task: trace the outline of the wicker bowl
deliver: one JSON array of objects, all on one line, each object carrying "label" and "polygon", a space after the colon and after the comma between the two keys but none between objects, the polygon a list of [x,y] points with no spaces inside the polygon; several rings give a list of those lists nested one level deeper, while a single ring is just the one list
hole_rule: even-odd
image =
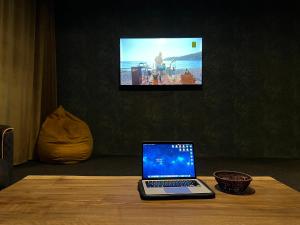
[{"label": "wicker bowl", "polygon": [[224,170],[220,170],[222,171],[217,171],[213,173],[213,175],[218,183],[220,189],[225,192],[227,193],[236,194],[243,194],[249,185],[252,180],[251,176],[247,174],[240,172]]}]

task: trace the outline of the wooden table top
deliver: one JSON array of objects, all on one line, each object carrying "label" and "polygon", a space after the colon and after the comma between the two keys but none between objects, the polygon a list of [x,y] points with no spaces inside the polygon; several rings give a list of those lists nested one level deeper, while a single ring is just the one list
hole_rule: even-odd
[{"label": "wooden table top", "polygon": [[215,187],[216,183],[213,177],[198,177],[209,185],[216,193],[216,199],[163,200],[155,201],[145,201],[141,200],[137,191],[137,182],[140,177],[126,176],[28,176],[0,192],[0,224],[11,225],[56,225],[60,224],[77,225],[145,225],[149,224],[154,225],[188,225],[201,224],[208,225],[212,224],[229,225],[255,225],[259,224],[268,225],[300,225],[300,196],[299,192],[281,183],[270,177],[254,177],[250,187],[256,191],[245,195],[233,195],[222,193]]}]

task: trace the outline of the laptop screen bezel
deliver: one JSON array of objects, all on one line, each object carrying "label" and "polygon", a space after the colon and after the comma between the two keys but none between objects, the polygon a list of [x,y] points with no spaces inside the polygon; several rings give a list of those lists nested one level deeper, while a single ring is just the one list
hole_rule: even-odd
[{"label": "laptop screen bezel", "polygon": [[[154,141],[147,141],[142,143],[142,179],[145,180],[164,180],[181,179],[196,179],[197,177],[196,173],[195,156],[194,143],[190,141],[177,141],[179,142],[171,141],[163,141],[165,142],[159,141],[160,142]],[[173,145],[180,144],[191,144],[192,146],[193,155],[194,159],[194,175],[196,176],[190,177],[168,177],[152,178],[148,178],[144,176],[144,164],[143,160],[144,154],[144,144],[175,144]]]}]

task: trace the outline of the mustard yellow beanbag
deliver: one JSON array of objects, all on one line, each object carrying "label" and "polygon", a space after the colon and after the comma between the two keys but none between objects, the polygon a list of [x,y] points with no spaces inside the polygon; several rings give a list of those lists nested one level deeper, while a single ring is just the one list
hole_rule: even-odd
[{"label": "mustard yellow beanbag", "polygon": [[91,154],[93,146],[93,141],[91,133],[89,128],[87,124],[75,116],[65,110],[61,105],[58,109],[48,116],[43,124],[39,135],[37,148],[39,157],[41,161],[51,163],[56,163],[69,164],[76,163],[80,161],[85,160],[89,158]]}]

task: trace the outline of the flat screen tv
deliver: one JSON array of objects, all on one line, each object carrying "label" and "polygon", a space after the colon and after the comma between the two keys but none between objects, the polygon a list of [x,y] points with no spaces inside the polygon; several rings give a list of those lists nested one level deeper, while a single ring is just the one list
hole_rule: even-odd
[{"label": "flat screen tv", "polygon": [[195,88],[197,89],[202,86],[202,37],[192,37],[190,38],[120,38],[120,88],[129,89],[135,88],[138,89],[186,89]]}]

